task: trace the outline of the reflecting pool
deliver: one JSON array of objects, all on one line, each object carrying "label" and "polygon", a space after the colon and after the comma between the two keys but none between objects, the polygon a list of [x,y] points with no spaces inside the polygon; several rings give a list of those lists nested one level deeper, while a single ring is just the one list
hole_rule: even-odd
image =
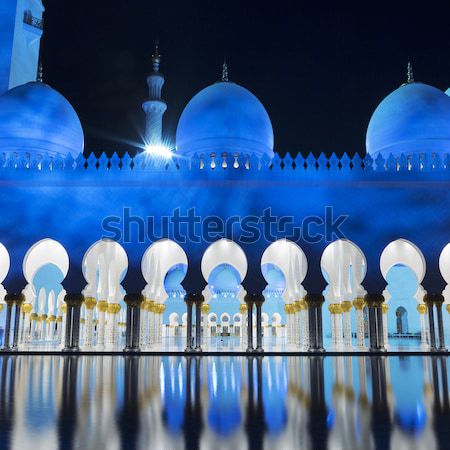
[{"label": "reflecting pool", "polygon": [[0,449],[109,449],[292,449],[428,449],[448,449],[450,441],[450,409],[447,372],[448,360],[445,356],[275,357],[93,356],[6,356],[0,357]]}]

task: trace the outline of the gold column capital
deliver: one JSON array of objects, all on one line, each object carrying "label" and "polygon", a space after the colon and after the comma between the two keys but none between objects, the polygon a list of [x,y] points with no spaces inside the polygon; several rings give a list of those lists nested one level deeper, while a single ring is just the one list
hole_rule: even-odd
[{"label": "gold column capital", "polygon": [[381,305],[382,313],[385,314],[387,313],[389,308],[388,304],[384,303]]},{"label": "gold column capital", "polygon": [[363,310],[365,303],[364,298],[360,297],[359,297],[353,301],[353,306],[354,306],[356,310]]},{"label": "gold column capital", "polygon": [[248,309],[248,308],[247,304],[243,303],[242,302],[239,306],[240,313],[242,314],[242,315],[247,313]]},{"label": "gold column capital", "polygon": [[100,300],[97,305],[100,312],[106,312],[108,309],[108,302],[105,300]]},{"label": "gold column capital", "polygon": [[342,312],[342,307],[340,303],[331,303],[328,307],[329,310],[331,314],[341,314]]},{"label": "gold column capital", "polygon": [[208,314],[210,310],[210,305],[207,303],[203,303],[205,304],[202,304],[201,308],[201,312],[204,314]]},{"label": "gold column capital", "polygon": [[417,305],[417,310],[420,315],[421,315],[425,314],[427,310],[427,306],[423,303],[421,303]]},{"label": "gold column capital", "polygon": [[84,302],[86,309],[91,310],[93,310],[95,307],[97,303],[96,298],[94,297],[86,297]]},{"label": "gold column capital", "polygon": [[33,305],[29,303],[25,303],[22,307],[22,310],[25,314],[29,314],[32,310],[33,309]]},{"label": "gold column capital", "polygon": [[342,311],[345,313],[350,312],[352,307],[353,306],[351,301],[349,301],[345,300],[347,301],[342,301],[341,304]]}]

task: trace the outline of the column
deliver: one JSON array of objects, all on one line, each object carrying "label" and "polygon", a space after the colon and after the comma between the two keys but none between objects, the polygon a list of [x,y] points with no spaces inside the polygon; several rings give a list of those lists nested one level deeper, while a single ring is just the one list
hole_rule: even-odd
[{"label": "column", "polygon": [[150,300],[148,308],[149,308],[149,317],[148,321],[149,325],[149,345],[153,345],[155,342],[155,310],[156,304],[155,302]]},{"label": "column", "polygon": [[116,350],[118,343],[118,314],[120,311],[121,307],[119,303],[109,303],[107,311],[107,318],[105,332],[105,347],[110,350]]},{"label": "column", "polygon": [[140,316],[140,310],[141,306],[144,301],[144,297],[140,294],[128,294],[124,296],[124,300],[127,306],[126,317],[126,345],[123,352],[131,352],[135,353],[140,351],[140,327],[141,323]]},{"label": "column", "polygon": [[388,345],[388,332],[387,317],[387,313],[389,308],[387,304],[384,301],[381,307],[382,311],[383,332],[383,340],[385,347]]},{"label": "column", "polygon": [[[201,311],[203,320],[203,340],[204,346],[208,346],[207,338],[208,334],[207,329],[207,317],[209,313],[210,309],[210,305],[207,303],[203,303],[201,307]],[[243,324],[241,322],[241,333]],[[240,307],[242,306],[241,304]]]},{"label": "column", "polygon": [[358,348],[365,348],[365,340],[364,317],[364,308],[365,304],[363,298],[358,298],[352,302],[355,308],[356,316],[357,338],[357,344]]},{"label": "column", "polygon": [[87,297],[84,302],[85,310],[84,338],[84,348],[89,349],[93,347],[94,339],[93,341],[94,333],[94,310],[97,303],[96,298],[92,297]]},{"label": "column", "polygon": [[200,352],[202,351],[201,344],[201,308],[204,301],[204,296],[201,294],[196,294],[194,297],[196,320],[196,330],[195,343],[196,341],[195,350],[196,352]]},{"label": "column", "polygon": [[163,314],[166,308],[165,304],[159,303],[155,305],[155,314],[156,330],[155,328],[156,337],[155,341],[158,343],[162,343],[162,320]]},{"label": "column", "polygon": [[97,347],[102,348],[105,346],[106,313],[108,309],[108,302],[104,300],[99,300],[97,307],[98,317],[97,315],[98,320],[97,333]]},{"label": "column", "polygon": [[254,295],[250,294],[246,294],[244,298],[244,300],[247,306],[247,333],[248,343],[246,351],[247,353],[251,353],[254,351],[253,342],[253,311],[254,299]]},{"label": "column", "polygon": [[308,320],[309,342],[309,346],[308,350],[312,352],[324,352],[323,343],[322,311],[322,306],[324,302],[324,297],[320,294],[307,294],[305,297],[305,301],[308,308]]},{"label": "column", "polygon": [[379,294],[367,294],[364,298],[366,305],[367,303],[369,318],[369,331],[370,351],[385,351],[384,344],[384,340],[382,312],[382,305],[384,301],[383,295]]},{"label": "column", "polygon": [[332,340],[332,344],[335,349],[340,349],[343,343],[342,322],[342,307],[340,303],[331,303],[328,308],[331,314],[331,324]]},{"label": "column", "polygon": [[344,341],[344,345],[347,349],[352,347],[352,337],[351,322],[351,318],[350,314],[352,307],[352,301],[342,301],[341,306],[343,313],[343,323],[344,331],[343,329]]},{"label": "column", "polygon": [[262,306],[265,300],[263,294],[254,294],[254,301],[256,308],[256,341],[257,345],[255,351],[257,353],[264,353],[262,345]]},{"label": "column", "polygon": [[142,303],[141,302],[140,311],[140,336],[139,340],[141,349],[145,348],[147,346],[148,326],[148,302],[144,299]]},{"label": "column", "polygon": [[239,307],[241,315],[241,345],[244,345],[244,343],[247,338],[247,327],[245,321],[246,323],[247,309],[247,304],[245,303],[241,303]]},{"label": "column", "polygon": [[434,314],[434,308],[433,310],[434,303],[434,299],[432,294],[426,294],[423,299],[425,304],[427,307],[429,326],[429,341],[430,351],[436,351],[436,337],[435,333]]},{"label": "column", "polygon": [[286,315],[286,339],[288,344],[292,344],[292,325],[293,305],[288,303],[284,305],[284,307]]},{"label": "column", "polygon": [[15,308],[14,328],[13,337],[13,345],[12,350],[16,351],[18,349],[19,339],[20,322],[21,308],[22,305],[25,300],[25,298],[24,294],[15,294],[14,298]]},{"label": "column", "polygon": [[65,346],[63,351],[68,352],[78,352],[79,350],[80,312],[81,312],[81,306],[84,300],[84,296],[81,294],[65,294],[64,300],[67,306],[66,332],[65,333]]},{"label": "column", "polygon": [[29,343],[30,341],[30,327],[31,323],[30,316],[33,306],[29,303],[27,303],[22,306],[23,318],[23,324],[21,328],[22,332],[22,336],[21,341],[23,343]]},{"label": "column", "polygon": [[187,308],[187,324],[186,341],[186,345],[185,352],[189,353],[193,351],[192,340],[192,309],[194,301],[194,294],[189,294],[185,295],[184,300],[186,302]]},{"label": "column", "polygon": [[[60,306],[61,316],[62,314],[61,331],[61,336],[60,343],[62,348],[64,348],[65,344],[65,338],[67,325],[67,305],[64,301]],[[36,319],[37,317],[35,313],[31,315],[32,323],[32,337],[33,337],[35,333],[35,328],[33,331],[33,324],[34,322],[34,327],[36,327]],[[33,321],[33,315],[36,316]]]},{"label": "column", "polygon": [[5,329],[3,341],[3,351],[7,351],[11,350],[10,343],[11,322],[12,316],[12,311],[14,304],[14,294],[7,294],[5,297],[5,301],[7,306],[6,317]]},{"label": "column", "polygon": [[446,352],[445,342],[444,327],[443,325],[442,306],[444,302],[444,298],[442,294],[434,294],[434,303],[436,311],[438,330],[439,345],[438,350],[442,352]]},{"label": "column", "polygon": [[421,335],[421,344],[424,349],[427,345],[427,333],[425,317],[426,312],[427,310],[427,306],[423,303],[421,303],[417,305],[417,310],[419,314],[420,319]]}]

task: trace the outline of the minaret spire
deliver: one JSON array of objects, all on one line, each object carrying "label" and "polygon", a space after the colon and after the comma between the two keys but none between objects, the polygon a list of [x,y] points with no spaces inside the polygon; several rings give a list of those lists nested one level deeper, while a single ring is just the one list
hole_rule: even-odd
[{"label": "minaret spire", "polygon": [[413,71],[412,64],[410,60],[408,60],[407,71],[407,84],[413,83],[414,81]]},{"label": "minaret spire", "polygon": [[152,60],[153,72],[155,73],[159,72],[159,68],[161,60],[161,56],[159,53],[159,39],[155,40],[155,50],[153,55],[152,56]]},{"label": "minaret spire", "polygon": [[225,57],[224,60],[222,67],[222,77],[221,81],[223,82],[227,82],[229,81],[228,74],[228,67]]},{"label": "minaret spire", "polygon": [[146,115],[146,125],[144,141],[146,146],[149,145],[161,145],[162,141],[162,119],[167,107],[167,106],[161,96],[162,88],[164,84],[164,77],[160,70],[161,56],[159,52],[159,41],[156,39],[154,52],[152,55],[152,70],[147,78],[147,82],[149,90],[149,99],[143,103],[143,108]]}]

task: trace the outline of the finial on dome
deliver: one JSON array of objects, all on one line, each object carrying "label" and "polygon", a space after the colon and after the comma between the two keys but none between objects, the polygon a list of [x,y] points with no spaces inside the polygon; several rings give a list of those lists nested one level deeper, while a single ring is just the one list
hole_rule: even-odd
[{"label": "finial on dome", "polygon": [[223,63],[222,70],[222,82],[227,82],[229,81],[228,76],[228,66],[226,62],[226,60],[225,58]]},{"label": "finial on dome", "polygon": [[155,50],[153,55],[152,56],[152,60],[153,72],[157,73],[158,71],[159,73],[159,68],[161,60],[161,56],[159,53],[159,39],[155,40]]},{"label": "finial on dome", "polygon": [[413,83],[414,81],[413,71],[412,64],[410,60],[408,60],[407,71],[407,84]]},{"label": "finial on dome", "polygon": [[37,81],[41,83],[43,83],[43,66],[41,62],[40,61],[38,68]]}]

